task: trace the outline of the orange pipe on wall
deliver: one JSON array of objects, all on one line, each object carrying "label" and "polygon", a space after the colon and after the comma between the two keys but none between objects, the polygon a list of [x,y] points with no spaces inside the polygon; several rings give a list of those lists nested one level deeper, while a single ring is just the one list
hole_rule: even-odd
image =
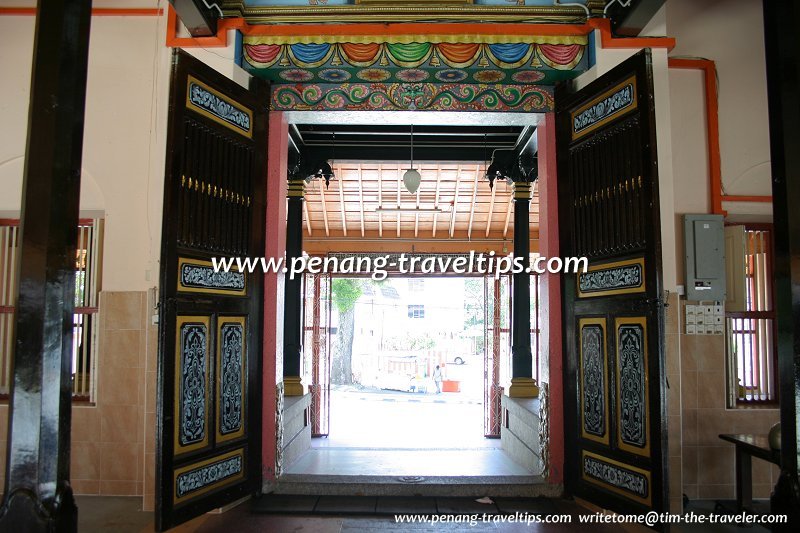
[{"label": "orange pipe on wall", "polygon": [[669,58],[668,63],[669,68],[692,69],[703,71],[704,77],[706,112],[708,147],[710,181],[711,209],[713,214],[726,214],[722,207],[721,160],[719,142],[718,105],[717,96],[717,88],[715,64],[712,60],[698,59],[691,59]]},{"label": "orange pipe on wall", "polygon": [[766,203],[771,203],[773,199],[772,196],[758,196],[736,195],[722,195],[722,202],[743,202]]},{"label": "orange pipe on wall", "polygon": [[723,201],[734,202],[749,202],[772,203],[772,196],[748,196],[724,195],[722,191],[718,109],[716,69],[714,61],[705,59],[669,58],[667,65],[671,68],[702,70],[704,75],[706,111],[710,181],[710,189],[713,214],[727,214],[722,205]]}]

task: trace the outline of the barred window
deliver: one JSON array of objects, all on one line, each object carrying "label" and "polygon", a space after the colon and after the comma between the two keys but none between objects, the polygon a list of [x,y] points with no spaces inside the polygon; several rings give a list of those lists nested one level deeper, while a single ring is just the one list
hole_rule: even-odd
[{"label": "barred window", "polygon": [[738,268],[735,260],[731,263],[734,276],[743,271],[743,296],[742,309],[726,311],[728,370],[728,402],[730,407],[753,405],[777,406],[777,374],[775,316],[772,272],[773,266],[773,234],[772,225],[759,225],[745,225],[737,239],[741,239],[743,253],[738,253],[736,259],[743,254],[743,263]]},{"label": "barred window", "polygon": [[[98,329],[97,324],[98,300],[101,278],[103,219],[81,219],[78,228],[78,238],[75,262],[75,291],[73,323],[72,359],[71,360],[73,399],[93,402],[95,398],[95,359]],[[19,219],[1,219],[0,224],[0,398],[7,398],[10,391],[13,350],[16,287],[18,278],[17,263],[19,248]]]},{"label": "barred window", "polygon": [[408,305],[408,318],[421,319],[425,319],[425,312],[424,305]]}]

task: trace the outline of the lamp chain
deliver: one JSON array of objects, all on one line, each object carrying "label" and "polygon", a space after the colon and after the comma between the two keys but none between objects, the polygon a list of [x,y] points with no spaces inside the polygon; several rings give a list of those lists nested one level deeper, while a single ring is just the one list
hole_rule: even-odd
[{"label": "lamp chain", "polygon": [[413,134],[413,124],[411,124],[411,137],[410,142],[411,162],[411,169],[414,169],[414,155]]}]

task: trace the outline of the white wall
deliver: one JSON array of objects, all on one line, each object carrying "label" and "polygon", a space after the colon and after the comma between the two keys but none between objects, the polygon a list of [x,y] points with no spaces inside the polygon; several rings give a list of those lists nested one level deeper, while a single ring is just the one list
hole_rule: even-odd
[{"label": "white wall", "polygon": [[[694,0],[671,0],[666,5],[667,25],[670,35],[677,39],[677,44],[670,57],[702,57],[716,62],[718,82],[719,127],[723,192],[729,195],[771,195],[768,116],[761,2],[750,0],[728,0],[724,2],[698,2]],[[681,213],[708,212],[708,189],[700,190],[695,184],[708,181],[708,164],[705,137],[705,122],[704,89],[699,72],[671,69],[670,74],[674,127],[673,137],[676,189],[697,188],[697,195],[686,194],[676,198],[676,212]],[[723,207],[730,213],[771,214],[770,204],[727,203]]]},{"label": "white wall", "polygon": [[[157,122],[157,110],[167,91],[156,91],[156,82],[165,83],[163,75],[159,70],[164,35],[158,17],[92,17],[84,142],[81,205],[81,211],[104,211],[106,220],[103,290],[143,290],[154,285],[157,276],[158,242],[160,238],[160,212],[163,176],[163,126]],[[2,16],[0,20],[0,65],[4,74],[0,80],[0,112],[4,117],[0,132],[0,186],[4,192],[0,199],[0,210],[6,215],[19,214],[26,134],[35,18],[31,16]],[[154,146],[156,138],[162,140],[160,147]],[[149,197],[155,199],[148,208]]]},{"label": "white wall", "polygon": [[[166,15],[159,17],[149,16],[117,17],[92,17],[82,171],[81,212],[104,212],[106,217],[103,283],[102,291],[140,291],[157,285],[160,251],[168,98],[171,51],[165,47]],[[31,16],[1,16],[0,21],[0,91],[4,98],[0,99],[0,174],[0,217],[17,217],[20,211],[35,19]],[[223,49],[194,49],[191,53],[241,84],[247,84],[247,75],[233,63],[234,41],[231,33],[228,47]]]}]

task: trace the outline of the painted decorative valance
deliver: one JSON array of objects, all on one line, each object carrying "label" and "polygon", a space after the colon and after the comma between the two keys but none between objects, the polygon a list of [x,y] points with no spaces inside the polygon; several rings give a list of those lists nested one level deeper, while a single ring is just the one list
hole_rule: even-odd
[{"label": "painted decorative valance", "polygon": [[269,34],[244,34],[242,42],[242,65],[248,72],[273,82],[272,107],[277,110],[435,110],[545,112],[553,110],[552,86],[561,80],[572,79],[588,68],[588,35],[528,34],[518,30],[504,35],[494,32],[466,34],[452,31],[435,34],[378,32],[368,35],[339,34],[309,35],[288,32]]},{"label": "painted decorative valance", "polygon": [[493,83],[553,85],[560,80],[572,78],[587,68],[587,36],[507,36],[493,35],[464,37],[455,35],[435,36],[370,36],[360,37],[331,35],[323,39],[299,36],[245,36],[243,42],[243,66],[255,74],[277,83],[299,83],[392,82],[471,83],[484,84]]}]

